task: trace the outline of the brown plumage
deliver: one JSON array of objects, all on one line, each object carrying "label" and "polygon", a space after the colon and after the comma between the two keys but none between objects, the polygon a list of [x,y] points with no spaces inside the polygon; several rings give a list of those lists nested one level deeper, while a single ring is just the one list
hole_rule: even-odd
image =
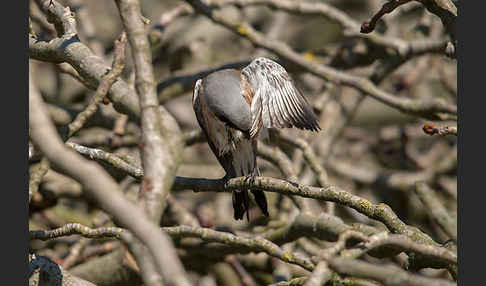
[{"label": "brown plumage", "polygon": [[[226,179],[243,176],[251,178],[260,175],[256,161],[257,139],[260,133],[267,128],[287,128],[294,127],[314,131],[320,130],[317,118],[305,98],[297,89],[285,69],[275,62],[265,58],[257,58],[241,71],[230,69],[217,71],[196,82],[193,97],[193,106],[198,122],[206,136],[210,147],[218,160],[226,172]],[[243,219],[245,212],[249,221],[249,197],[248,190],[234,190],[232,194],[234,213],[234,219]],[[267,203],[264,192],[260,190],[252,190],[255,201],[264,214],[268,217]]]}]

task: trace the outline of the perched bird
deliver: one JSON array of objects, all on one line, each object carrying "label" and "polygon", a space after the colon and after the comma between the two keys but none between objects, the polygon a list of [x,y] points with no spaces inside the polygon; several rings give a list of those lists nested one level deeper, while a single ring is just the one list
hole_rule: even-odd
[{"label": "perched bird", "polygon": [[[320,127],[317,118],[305,97],[301,94],[284,68],[276,62],[266,58],[257,58],[240,71],[233,69],[225,69],[214,72],[196,82],[192,99],[193,107],[199,124],[206,136],[211,149],[226,172],[225,179],[244,176],[251,179],[260,174],[256,163],[257,139],[262,132],[267,132],[266,128],[286,128],[295,127],[306,130],[319,131]],[[233,190],[232,199],[235,220],[242,219],[246,211],[249,221],[249,206],[250,202],[248,190]],[[260,190],[252,190],[255,201],[265,216],[269,216],[264,192]]]}]

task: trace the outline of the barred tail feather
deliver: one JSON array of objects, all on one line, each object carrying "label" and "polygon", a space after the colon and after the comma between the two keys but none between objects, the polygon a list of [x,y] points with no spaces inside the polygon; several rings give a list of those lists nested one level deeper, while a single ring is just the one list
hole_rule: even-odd
[{"label": "barred tail feather", "polygon": [[243,219],[243,217],[246,211],[247,220],[249,221],[249,207],[250,201],[249,197],[248,192],[247,190],[234,190],[232,193],[232,198],[234,213],[234,219],[237,220]]},{"label": "barred tail feather", "polygon": [[252,194],[254,195],[255,201],[261,210],[264,215],[268,217],[269,215],[267,207],[267,201],[264,192],[261,190],[251,190]]}]

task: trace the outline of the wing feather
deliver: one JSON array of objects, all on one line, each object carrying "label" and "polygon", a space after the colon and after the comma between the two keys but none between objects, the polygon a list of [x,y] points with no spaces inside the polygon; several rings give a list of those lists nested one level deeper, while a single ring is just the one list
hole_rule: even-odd
[{"label": "wing feather", "polygon": [[287,112],[290,118],[288,121],[292,123],[289,125],[293,124],[295,125],[298,120],[295,114],[296,114],[296,111],[294,107],[295,104],[291,97],[283,96],[281,96],[281,97],[285,103],[286,104]]},{"label": "wing feather", "polygon": [[286,122],[283,115],[283,111],[280,105],[280,96],[276,96],[278,97],[272,97],[273,100],[273,104],[272,104],[274,111],[275,116],[277,120],[276,120],[278,124],[275,125],[280,128],[284,128],[286,124]]},{"label": "wing feather", "polygon": [[300,108],[298,100],[297,100],[292,92],[289,88],[288,85],[290,84],[286,83],[283,87],[285,90],[286,94],[288,94],[288,96],[282,96],[287,99],[288,99],[290,103],[290,107],[292,108],[291,114],[293,119],[292,123],[298,128],[302,128],[302,126],[299,120],[300,117],[302,117],[302,111]]},{"label": "wing feather", "polygon": [[252,122],[253,120],[251,134],[258,134],[258,130],[252,130],[255,128],[260,128],[258,122],[262,119],[263,126],[267,128],[278,128],[295,127],[306,130],[319,131],[320,128],[317,117],[314,113],[307,100],[296,87],[294,83],[284,68],[274,61],[264,58],[257,58],[242,70],[242,75],[250,84],[253,89],[254,97],[251,104]]},{"label": "wing feather", "polygon": [[286,102],[286,97],[284,96],[278,96],[277,98],[276,96],[278,103],[279,101],[279,108],[282,112],[281,113],[284,120],[284,126],[282,127],[292,127],[291,121],[292,122],[294,120],[291,115],[290,108],[289,110],[288,105]]}]

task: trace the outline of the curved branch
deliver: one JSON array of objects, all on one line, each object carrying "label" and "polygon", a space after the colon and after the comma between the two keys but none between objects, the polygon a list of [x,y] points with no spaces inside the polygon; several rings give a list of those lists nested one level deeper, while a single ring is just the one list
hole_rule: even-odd
[{"label": "curved branch", "polygon": [[341,254],[342,257],[349,258],[357,258],[367,253],[373,255],[377,249],[389,247],[393,249],[397,253],[404,251],[419,253],[425,257],[446,264],[457,264],[457,255],[444,247],[439,247],[431,245],[426,245],[414,242],[409,238],[403,235],[393,234],[386,232],[380,232],[369,237],[367,242],[363,243],[355,248],[344,250]]},{"label": "curved branch", "polygon": [[425,285],[432,286],[450,286],[457,284],[448,280],[431,278],[415,274],[411,274],[404,270],[394,265],[377,265],[357,260],[347,258],[335,257],[327,261],[331,269],[339,273],[378,281],[386,285],[398,285],[421,286]]},{"label": "curved branch", "polygon": [[76,118],[68,126],[69,130],[67,136],[68,138],[74,135],[78,131],[82,128],[86,121],[95,113],[98,108],[98,104],[102,102],[109,90],[120,75],[125,65],[125,54],[126,34],[122,33],[118,40],[115,41],[115,48],[114,57],[111,69],[106,76],[104,76],[96,90],[95,94],[94,94],[90,103],[83,111],[76,115]]},{"label": "curved branch", "polygon": [[[415,43],[410,43],[398,38],[376,34],[367,34],[359,33],[361,28],[361,24],[353,19],[353,18],[341,10],[323,2],[296,1],[288,0],[206,0],[205,2],[209,7],[216,8],[221,8],[228,5],[245,6],[266,6],[272,9],[280,10],[297,15],[313,15],[322,16],[335,22],[342,26],[346,35],[359,37],[367,40],[375,45],[395,50],[400,56],[405,56]],[[431,45],[438,45],[445,48],[446,42],[441,40],[426,41]],[[438,53],[442,53],[446,50],[442,49]]]},{"label": "curved branch", "polygon": [[[58,37],[53,39],[48,42],[40,40],[32,36],[29,36],[29,58],[48,62],[57,63],[67,62],[77,71],[89,88],[96,90],[103,78],[110,69],[104,62],[102,58],[94,54],[85,44],[81,43],[76,33],[74,16],[70,13],[64,13],[65,9],[59,2],[53,1],[49,4],[50,1],[43,1],[41,7],[51,21],[68,23],[71,25],[64,29],[70,32],[65,33]],[[119,79],[111,86],[108,96],[114,107],[118,112],[126,114],[133,119],[137,119],[140,112],[138,99],[135,93],[124,80]]]},{"label": "curved branch", "polygon": [[367,21],[362,24],[360,32],[363,33],[369,33],[373,31],[378,20],[382,18],[385,14],[391,13],[392,11],[398,7],[411,1],[412,0],[393,0],[383,4],[383,5],[381,9],[374,15],[370,21]]},{"label": "curved branch", "polygon": [[[178,239],[190,237],[195,237],[207,242],[218,242],[230,246],[246,248],[253,252],[264,252],[285,262],[298,265],[310,271],[314,269],[313,263],[297,255],[286,252],[275,244],[263,238],[249,238],[237,236],[230,233],[217,231],[207,228],[192,226],[180,226],[176,227],[164,227],[163,230],[174,239]],[[78,223],[73,224],[69,224],[57,229],[47,231],[41,230],[29,231],[30,239],[48,240],[51,239],[75,234],[79,234],[88,238],[104,238],[108,237],[119,238],[126,230],[116,227],[104,227],[93,229]]]},{"label": "curved branch", "polygon": [[225,192],[236,189],[248,188],[251,189],[259,189],[270,192],[275,192],[287,195],[295,195],[325,201],[331,201],[346,206],[350,207],[363,214],[371,218],[382,222],[394,233],[398,233],[406,235],[415,241],[427,244],[440,245],[427,235],[416,228],[406,225],[393,211],[390,207],[383,203],[375,204],[358,196],[352,194],[336,186],[327,186],[320,188],[302,185],[289,181],[266,177],[256,177],[253,183],[249,182],[245,182],[244,177],[234,178],[227,181],[220,179],[205,179],[176,177],[173,187],[174,190],[185,190],[189,189],[198,192],[208,191]]}]

